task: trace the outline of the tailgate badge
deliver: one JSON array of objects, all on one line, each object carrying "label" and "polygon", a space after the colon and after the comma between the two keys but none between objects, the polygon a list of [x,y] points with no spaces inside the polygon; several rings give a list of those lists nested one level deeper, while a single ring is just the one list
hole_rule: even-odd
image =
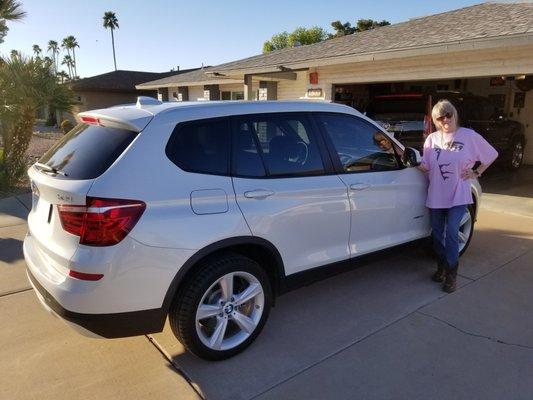
[{"label": "tailgate badge", "polygon": [[57,194],[57,198],[59,201],[72,203],[73,199],[71,196],[67,195]]}]

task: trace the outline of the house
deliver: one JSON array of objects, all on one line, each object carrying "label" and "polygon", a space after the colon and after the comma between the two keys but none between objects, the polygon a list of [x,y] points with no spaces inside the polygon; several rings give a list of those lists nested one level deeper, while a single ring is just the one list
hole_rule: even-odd
[{"label": "house", "polygon": [[158,89],[160,93],[168,93],[168,100],[186,100],[173,94],[189,92],[188,101],[241,98],[251,100],[314,99],[339,102],[362,110],[373,95],[406,91],[417,91],[426,89],[466,91],[490,97],[509,117],[524,123],[528,139],[525,162],[533,163],[533,92],[531,83],[533,72],[533,2],[516,3],[484,3],[447,12],[413,19],[400,23],[304,46],[284,49],[210,67],[191,75],[183,81],[172,78],[137,85],[138,90]]},{"label": "house", "polygon": [[130,103],[134,103],[139,95],[157,96],[157,90],[147,92],[138,90],[135,86],[144,82],[194,71],[196,69],[188,69],[180,71],[172,71],[160,73],[152,72],[134,71],[118,70],[78,80],[68,83],[69,87],[74,91],[76,104],[71,115],[67,114],[66,117],[74,121],[74,115],[80,112],[93,109],[104,108],[120,104]]}]

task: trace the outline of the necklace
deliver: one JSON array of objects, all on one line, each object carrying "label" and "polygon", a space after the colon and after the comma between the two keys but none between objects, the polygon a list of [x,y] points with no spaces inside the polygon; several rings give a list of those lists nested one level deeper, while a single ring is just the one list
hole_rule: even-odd
[{"label": "necklace", "polygon": [[455,136],[456,131],[452,133],[451,134],[451,140],[445,142],[444,132],[443,132],[439,130],[439,134],[440,148],[443,149],[447,149],[450,142],[451,143],[452,143]]}]

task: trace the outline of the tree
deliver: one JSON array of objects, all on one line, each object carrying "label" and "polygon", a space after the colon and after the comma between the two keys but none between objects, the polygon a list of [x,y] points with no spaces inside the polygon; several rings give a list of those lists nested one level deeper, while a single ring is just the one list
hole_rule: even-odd
[{"label": "tree", "polygon": [[[70,35],[63,39],[62,43],[62,47],[66,48],[68,54],[71,58],[72,74],[72,79],[76,79],[77,75],[75,48],[78,47],[79,49],[79,44],[78,44],[76,39],[74,36]],[[70,56],[70,50],[72,50],[72,56]]]},{"label": "tree", "polygon": [[69,79],[69,75],[63,70],[57,72],[57,77],[61,79],[61,84],[62,84],[67,80]]},{"label": "tree", "polygon": [[310,28],[298,27],[293,32],[289,33],[285,31],[278,34],[273,35],[271,39],[267,41],[263,44],[263,52],[266,53],[271,51],[278,50],[288,47],[295,47],[301,45],[306,45],[316,43],[325,40],[328,36],[327,32],[324,29],[317,26],[314,26]]},{"label": "tree", "polygon": [[13,0],[0,0],[0,44],[3,43],[3,38],[6,36],[9,29],[7,26],[7,21],[19,21],[26,17],[26,12],[22,10],[20,2]]},{"label": "tree", "polygon": [[39,57],[42,52],[42,50],[39,45],[35,44],[32,47],[32,49],[34,53],[35,57]]},{"label": "tree", "polygon": [[52,53],[52,58],[54,65],[54,69],[57,74],[58,70],[58,64],[59,46],[57,41],[51,40],[48,42],[48,46],[47,50]]},{"label": "tree", "polygon": [[330,35],[329,38],[340,37],[358,32],[374,29],[383,26],[390,25],[389,21],[383,20],[380,22],[370,19],[360,19],[356,22],[356,26],[352,26],[350,22],[342,23],[338,20],[331,23],[331,25],[335,31],[335,33]]},{"label": "tree", "polygon": [[62,60],[61,65],[66,65],[68,69],[69,73],[69,78],[70,80],[74,80],[74,62],[71,56],[69,55],[65,55]]},{"label": "tree", "polygon": [[48,107],[52,110],[69,111],[74,101],[73,94],[67,86],[58,84],[55,74],[52,68],[52,61],[39,58],[27,58],[20,56],[17,52],[16,57],[6,58],[0,58],[0,132],[4,148],[3,152],[0,157],[0,180],[4,186],[16,183],[24,172],[25,168],[24,155],[28,147],[32,134],[37,110],[42,107]]},{"label": "tree", "polygon": [[356,29],[355,27],[352,27],[350,22],[343,23],[339,20],[332,22],[331,25],[335,31],[335,33],[329,36],[332,37],[339,37],[355,33]]},{"label": "tree", "polygon": [[111,32],[112,41],[113,55],[115,71],[117,70],[116,61],[115,49],[114,40],[114,29],[118,29],[119,27],[118,20],[114,12],[110,11],[104,13],[103,20],[103,27],[106,29],[110,28]]},{"label": "tree", "polygon": [[383,20],[379,22],[371,19],[360,19],[357,21],[356,28],[356,32],[360,32],[373,29],[384,26],[390,25],[390,22]]}]

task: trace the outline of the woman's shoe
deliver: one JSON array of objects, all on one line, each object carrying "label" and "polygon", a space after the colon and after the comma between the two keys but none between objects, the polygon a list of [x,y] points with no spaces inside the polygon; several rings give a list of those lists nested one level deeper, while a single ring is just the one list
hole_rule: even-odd
[{"label": "woman's shoe", "polygon": [[446,273],[446,269],[444,263],[440,262],[438,262],[437,271],[432,275],[431,279],[435,282],[439,283],[443,283],[445,281]]},{"label": "woman's shoe", "polygon": [[457,287],[457,267],[453,268],[451,268],[446,270],[446,274],[444,283],[442,288],[444,292],[451,293],[455,291],[456,291]]}]

